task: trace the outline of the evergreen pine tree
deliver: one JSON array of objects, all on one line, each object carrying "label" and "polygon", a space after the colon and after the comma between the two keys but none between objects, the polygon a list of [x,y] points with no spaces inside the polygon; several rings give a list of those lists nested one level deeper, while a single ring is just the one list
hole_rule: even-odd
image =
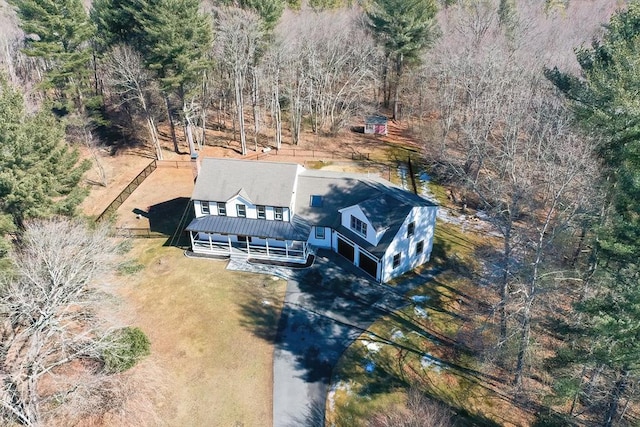
[{"label": "evergreen pine tree", "polygon": [[22,95],[8,84],[5,79],[0,79],[0,222],[5,224],[4,228],[6,232],[8,227],[6,220],[9,216],[17,227],[23,227],[25,220],[30,218],[45,217],[56,214],[72,215],[85,194],[85,190],[79,185],[82,175],[89,167],[88,162],[79,162],[79,152],[70,149],[64,142],[64,126],[50,113],[42,111],[34,115],[27,114]]},{"label": "evergreen pine tree", "polygon": [[86,95],[90,86],[91,67],[89,66],[92,54],[89,43],[94,31],[80,0],[9,0],[9,3],[15,6],[20,20],[20,25],[26,35],[25,41],[26,45],[25,52],[29,56],[42,58],[45,67],[44,90],[49,94],[53,94],[54,106],[62,115],[74,110],[83,110],[87,102]]},{"label": "evergreen pine tree", "polygon": [[[385,97],[385,105],[389,104],[391,91],[393,93],[394,118],[397,118],[399,95],[402,75],[407,64],[418,61],[420,53],[432,43],[436,35],[434,27],[434,18],[437,11],[437,6],[435,0],[372,0],[367,13],[370,27],[378,41],[383,47],[387,57],[392,63],[394,68],[393,77],[391,83],[392,88],[387,93]],[[385,82],[389,81],[388,77],[389,73],[385,68],[384,74]]]},{"label": "evergreen pine tree", "polygon": [[577,53],[582,75],[578,77],[563,73],[556,69],[546,71],[547,76],[571,100],[579,125],[599,139],[598,153],[603,165],[603,182],[608,186],[609,204],[596,244],[599,258],[599,285],[593,294],[576,307],[585,316],[579,334],[589,339],[575,341],[589,348],[589,362],[605,366],[614,374],[603,425],[612,426],[617,417],[619,402],[628,385],[631,375],[640,373],[640,106],[637,95],[640,87],[640,78],[636,71],[640,65],[640,2],[634,1],[624,10],[613,16],[601,41],[594,41],[591,47],[580,49]]}]

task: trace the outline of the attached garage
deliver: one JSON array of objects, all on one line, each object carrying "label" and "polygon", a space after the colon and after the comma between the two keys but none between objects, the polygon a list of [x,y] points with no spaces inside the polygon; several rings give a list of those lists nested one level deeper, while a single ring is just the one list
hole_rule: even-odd
[{"label": "attached garage", "polygon": [[337,249],[338,253],[346,258],[353,263],[355,259],[355,250],[353,245],[342,239],[338,236],[337,243]]},{"label": "attached garage", "polygon": [[377,271],[378,263],[376,260],[360,251],[359,253],[359,267],[372,277],[377,279]]}]

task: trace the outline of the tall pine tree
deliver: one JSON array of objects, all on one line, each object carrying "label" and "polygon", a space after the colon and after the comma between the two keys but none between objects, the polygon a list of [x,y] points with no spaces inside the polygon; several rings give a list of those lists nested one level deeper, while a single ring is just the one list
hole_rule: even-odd
[{"label": "tall pine tree", "polygon": [[91,24],[80,0],[7,0],[16,7],[21,27],[25,33],[25,53],[29,56],[41,58],[45,73],[43,88],[54,101],[54,108],[63,114],[76,110],[83,110],[88,100],[87,95],[90,90],[91,61],[92,53],[89,42],[95,30]]},{"label": "tall pine tree", "polygon": [[64,141],[64,127],[50,112],[42,111],[34,115],[27,114],[22,95],[3,78],[0,78],[0,223],[7,225],[8,219],[19,228],[23,227],[25,219],[43,217],[57,214],[72,215],[85,194],[85,189],[79,185],[82,175],[89,167],[88,161],[80,162],[78,152],[70,149]]},{"label": "tall pine tree", "polygon": [[372,0],[367,11],[369,26],[377,40],[383,47],[388,61],[392,64],[393,72],[389,72],[387,64],[383,70],[385,86],[385,105],[389,105],[391,94],[393,94],[393,115],[394,119],[398,118],[398,106],[402,75],[407,65],[419,61],[419,56],[434,40],[436,36],[434,18],[437,11],[437,6],[435,0]]},{"label": "tall pine tree", "polygon": [[619,403],[627,388],[632,375],[640,373],[640,104],[638,100],[640,77],[637,72],[640,66],[640,2],[634,0],[628,7],[613,16],[601,41],[594,41],[590,47],[581,49],[576,53],[583,74],[574,76],[555,70],[547,70],[547,75],[572,103],[579,125],[599,139],[598,153],[603,165],[603,181],[608,188],[609,202],[596,245],[600,263],[599,285],[594,293],[576,307],[584,316],[580,334],[590,339],[577,341],[589,348],[589,362],[609,369],[613,376],[602,426],[611,426],[617,420]]},{"label": "tall pine tree", "polygon": [[199,11],[199,0],[136,0],[132,1],[112,0],[96,0],[91,15],[97,27],[100,40],[107,46],[119,43],[128,43],[142,54],[146,66],[154,71],[166,101],[175,150],[179,151],[174,127],[173,112],[178,111],[189,136],[191,127],[187,111],[188,107],[187,102],[191,94],[199,85],[202,74],[210,65],[209,54],[212,47],[212,26],[209,17]]}]

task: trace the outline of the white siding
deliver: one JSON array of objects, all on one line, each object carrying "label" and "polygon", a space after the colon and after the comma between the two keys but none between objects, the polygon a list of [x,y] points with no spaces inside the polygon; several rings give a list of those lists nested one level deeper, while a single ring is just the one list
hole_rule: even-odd
[{"label": "white siding", "polygon": [[[246,200],[240,196],[236,196],[225,203],[226,207],[226,216],[233,217],[237,217],[237,205],[242,204],[246,206],[246,218],[257,219],[257,206]],[[275,207],[271,206],[266,206],[265,212],[266,220],[275,220]],[[194,213],[197,218],[207,215],[202,213],[201,205],[201,201],[197,200],[194,200]],[[210,215],[218,215],[217,201],[209,201],[210,209]],[[290,217],[291,217],[289,208],[283,206],[283,221],[290,221]]]},{"label": "white siding", "polygon": [[246,218],[257,218],[257,212],[254,205],[249,201],[240,196],[236,196],[226,202],[226,215],[230,217],[237,217],[237,205],[246,205]]},{"label": "white siding", "polygon": [[[342,225],[348,229],[353,231],[361,237],[362,237],[370,243],[376,245],[379,241],[376,234],[376,231],[372,225],[362,211],[359,206],[355,205],[341,210],[341,221]],[[367,225],[367,233],[365,237],[359,233],[351,229],[351,216],[353,216],[361,221]]]},{"label": "white siding", "polygon": [[[194,213],[196,218],[198,218],[207,215],[202,213],[201,203],[202,202],[198,200],[194,200]],[[215,206],[214,204],[213,209],[211,209],[212,205],[210,203],[210,211],[215,210]]]},{"label": "white siding", "polygon": [[[414,207],[407,217],[393,240],[387,249],[383,258],[382,281],[386,282],[428,261],[432,250],[435,226],[437,207]],[[401,260],[400,264],[397,268],[393,269],[393,258],[396,253],[401,253]],[[420,240],[424,241],[424,248],[422,254],[416,254],[416,245]],[[412,236],[407,236],[408,224],[412,222],[415,224],[414,233]]]},{"label": "white siding", "polygon": [[316,238],[316,227],[312,227],[309,238],[308,239],[308,243],[317,247],[326,248],[332,248],[332,229],[328,227],[320,227],[324,229],[325,235],[324,239],[320,239]]}]

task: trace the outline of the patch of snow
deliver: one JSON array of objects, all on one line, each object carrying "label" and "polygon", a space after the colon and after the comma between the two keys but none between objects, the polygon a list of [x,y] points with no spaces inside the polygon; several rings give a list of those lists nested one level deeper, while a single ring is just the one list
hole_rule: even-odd
[{"label": "patch of snow", "polygon": [[418,317],[423,318],[427,318],[428,316],[428,314],[426,310],[420,307],[414,307],[414,314]]},{"label": "patch of snow", "polygon": [[365,365],[364,364],[365,369],[365,372],[370,373],[371,373],[375,370],[376,366],[374,362],[369,360],[364,359]]},{"label": "patch of snow", "polygon": [[421,361],[421,366],[425,369],[431,368],[435,371],[439,373],[441,370],[442,366],[440,362],[427,353],[422,356]]},{"label": "patch of snow", "polygon": [[426,302],[429,298],[428,296],[424,295],[415,295],[411,297],[411,299],[413,303],[422,303]]},{"label": "patch of snow", "polygon": [[391,336],[391,340],[395,341],[401,339],[405,337],[404,333],[402,332],[403,331],[397,330],[393,332]]},{"label": "patch of snow", "polygon": [[267,300],[262,300],[261,304],[264,306],[268,306],[271,305],[271,302]]},{"label": "patch of snow", "polygon": [[479,219],[485,221],[489,218],[487,213],[486,212],[482,210],[477,210],[475,216]]},{"label": "patch of snow", "polygon": [[333,383],[328,394],[328,402],[330,410],[333,411],[335,410],[335,396],[338,391],[344,391],[348,395],[352,394],[351,383],[340,380],[334,383]]},{"label": "patch of snow", "polygon": [[397,169],[397,174],[400,179],[401,183],[401,186],[403,189],[407,189],[407,182],[408,168],[405,164],[400,164]]},{"label": "patch of snow", "polygon": [[380,351],[381,346],[379,343],[363,340],[361,341],[364,347],[371,353],[376,353]]}]

